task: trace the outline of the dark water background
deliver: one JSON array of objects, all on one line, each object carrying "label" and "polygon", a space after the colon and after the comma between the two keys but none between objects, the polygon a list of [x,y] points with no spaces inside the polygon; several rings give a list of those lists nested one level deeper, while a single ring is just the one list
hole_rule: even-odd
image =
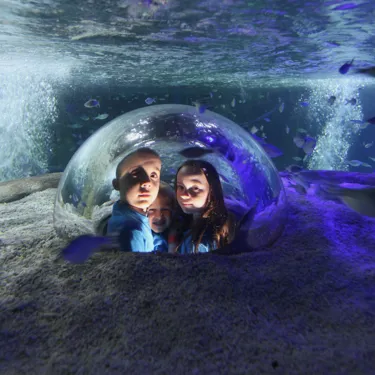
[{"label": "dark water background", "polygon": [[[157,89],[153,88],[109,87],[92,87],[81,90],[67,90],[59,99],[59,115],[53,129],[53,140],[52,147],[53,151],[49,160],[49,171],[56,171],[63,170],[78,147],[91,133],[118,116],[135,109],[146,106],[145,101],[147,97],[157,98],[154,104],[185,104],[190,105],[197,100],[203,100],[212,106],[211,110],[230,119],[250,132],[252,126],[264,126],[264,130],[257,132],[258,137],[264,132],[267,136],[267,142],[277,146],[285,153],[281,156],[273,159],[275,166],[280,170],[293,163],[308,166],[303,161],[297,162],[291,158],[296,157],[304,158],[305,153],[292,142],[298,128],[305,128],[311,136],[318,137],[323,129],[318,124],[311,121],[306,115],[311,108],[299,106],[300,99],[305,97],[308,102],[310,90],[306,87],[263,89],[241,91],[237,89],[219,88],[210,89],[199,87],[170,87]],[[375,147],[365,148],[362,143],[375,139],[375,126],[370,126],[354,136],[355,140],[349,150],[346,160],[358,159],[371,164],[370,156],[375,157]],[[375,90],[369,86],[359,91],[359,99],[363,113],[363,118],[369,118],[374,115]],[[281,104],[282,101],[286,104],[284,110],[281,114],[278,109],[268,116],[271,121],[267,122],[263,120],[253,122],[259,117]],[[100,108],[85,108],[83,104],[92,97],[97,98],[100,102]],[[108,113],[109,117],[105,120],[92,120],[101,113]],[[353,170],[369,172],[369,168],[348,166]],[[78,129],[71,129],[68,125],[79,123],[84,127]],[[83,114],[89,116],[90,120],[84,121],[80,118]],[[230,106],[233,98],[237,99],[235,107]],[[351,127],[351,123],[347,120],[343,126]],[[286,126],[290,127],[290,132],[286,135]],[[246,103],[238,103],[245,98]],[[326,108],[330,107],[327,101]],[[213,98],[209,98],[212,92]]]},{"label": "dark water background", "polygon": [[[363,143],[375,141],[375,125],[359,131],[349,120],[365,120],[375,116],[375,78],[359,76],[354,69],[375,65],[374,55],[375,41],[375,2],[363,0],[234,0],[117,0],[36,0],[32,1],[8,0],[0,3],[0,181],[40,174],[63,169],[79,145],[96,129],[121,114],[146,105],[144,101],[147,97],[158,97],[157,103],[176,103],[189,104],[213,92],[212,109],[249,130],[254,125],[263,126],[268,142],[280,148],[285,155],[273,160],[279,170],[294,162],[293,157],[304,157],[304,153],[292,143],[296,128],[303,128],[319,141],[313,155],[302,164],[311,169],[352,170],[370,172],[375,168],[349,166],[347,161],[355,159],[375,165],[369,157],[375,157],[375,147],[364,148]],[[252,124],[255,119],[274,108],[282,102],[286,103],[284,112],[275,111],[268,122],[262,121]],[[355,58],[354,68],[344,76],[338,73],[338,67]],[[89,98],[98,98],[101,104],[101,109],[86,109],[83,105]],[[333,107],[326,104],[330,94],[339,98]],[[345,106],[345,99],[357,98],[357,106]],[[102,112],[110,116],[104,121],[91,119]],[[79,118],[83,113],[91,117],[87,123]],[[68,127],[77,123],[83,125],[79,130]],[[300,101],[309,101],[309,107],[300,107]],[[229,105],[234,97],[237,102],[234,108]],[[238,103],[242,96],[246,96],[246,103]],[[286,135],[285,127],[290,127],[290,133]]]}]

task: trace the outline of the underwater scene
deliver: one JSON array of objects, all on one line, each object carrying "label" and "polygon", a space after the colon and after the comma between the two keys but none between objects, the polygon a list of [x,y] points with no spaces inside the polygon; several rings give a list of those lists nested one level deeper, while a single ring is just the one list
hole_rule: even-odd
[{"label": "underwater scene", "polygon": [[[375,257],[375,1],[367,0],[0,0],[0,374],[226,374],[372,374],[374,361]],[[152,204],[121,206],[130,183],[120,171],[143,154],[141,173],[158,172],[164,184],[164,198],[142,190],[139,201],[160,202],[172,193],[177,206],[162,215]],[[133,243],[136,231],[114,231],[115,213],[121,211],[150,227],[141,242],[154,250],[124,250],[123,243]],[[194,176],[212,210],[203,211],[181,198],[189,177]],[[184,215],[190,214],[192,227],[181,235],[179,246],[175,244]],[[218,239],[214,248],[204,246],[209,227]],[[155,228],[170,225],[162,237]],[[181,216],[172,214],[179,204]]]},{"label": "underwater scene", "polygon": [[[62,92],[46,92],[45,88],[41,88],[40,98],[28,97],[31,101],[26,108],[14,107],[14,113],[9,113],[9,107],[6,102],[20,100],[19,96],[8,96],[2,113],[4,134],[2,152],[2,181],[45,173],[63,171],[72,156],[88,137],[108,122],[127,112],[147,106],[146,99],[153,99],[149,105],[166,104],[183,104],[195,106],[198,113],[209,110],[228,118],[253,135],[256,140],[270,145],[266,150],[277,168],[281,171],[293,163],[307,169],[340,170],[344,171],[373,172],[375,155],[373,145],[375,126],[364,122],[374,116],[374,86],[355,78],[351,81],[339,76],[335,79],[319,79],[306,81],[304,86],[289,87],[245,88],[241,86],[232,88],[216,86],[207,87],[166,87],[162,89],[145,87],[141,90],[137,87],[91,87],[82,92],[80,88],[64,88]],[[304,150],[299,141],[309,137],[313,140],[311,146]],[[93,98],[99,102],[98,106],[89,108],[83,105]],[[26,117],[30,117],[19,130],[20,120]],[[42,103],[52,103],[44,109]]]},{"label": "underwater scene", "polygon": [[[374,117],[373,71],[365,69],[372,67],[372,2],[347,3],[340,1],[229,1],[128,1],[79,3],[54,1],[28,3],[8,0],[2,2],[0,33],[2,39],[0,100],[1,158],[0,181],[63,170],[78,147],[96,130],[119,115],[144,106],[170,103],[196,106],[198,111],[206,108],[230,119],[269,144],[269,154],[280,171],[292,163],[310,169],[341,170],[372,172],[374,168],[372,145],[375,126],[364,122]],[[301,137],[309,137],[308,153],[296,145]],[[346,74],[340,74],[339,68],[347,62]],[[98,105],[84,106],[91,99],[98,100]]]}]

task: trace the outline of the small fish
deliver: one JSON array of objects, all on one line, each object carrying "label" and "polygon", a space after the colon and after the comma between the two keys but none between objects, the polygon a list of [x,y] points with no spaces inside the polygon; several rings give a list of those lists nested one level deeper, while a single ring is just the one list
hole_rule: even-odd
[{"label": "small fish", "polygon": [[307,130],[306,130],[302,128],[297,128],[297,132],[302,133],[307,133]]},{"label": "small fish", "polygon": [[266,144],[265,140],[262,138],[254,134],[251,134],[251,135],[255,141],[256,140],[260,145],[262,145]]},{"label": "small fish", "polygon": [[103,114],[99,114],[98,116],[94,117],[94,120],[103,120],[107,118],[108,118],[109,114],[105,113]]},{"label": "small fish", "polygon": [[329,100],[328,98],[328,103],[331,105],[333,105],[336,100],[336,97],[334,96],[330,96]]},{"label": "small fish", "polygon": [[283,113],[285,105],[284,106],[284,102],[282,102],[279,107],[279,112],[282,113]]},{"label": "small fish", "polygon": [[214,95],[211,91],[209,94],[211,99],[215,96]]},{"label": "small fish", "polygon": [[62,254],[63,258],[68,261],[74,263],[84,263],[91,255],[100,250],[103,245],[111,244],[114,241],[109,237],[104,237],[89,235],[82,235],[71,242],[67,247],[63,249]]},{"label": "small fish", "polygon": [[366,122],[370,124],[374,124],[375,126],[375,117],[368,119]]},{"label": "small fish", "polygon": [[300,157],[292,157],[293,160],[298,161],[302,161],[302,158]]},{"label": "small fish", "polygon": [[353,64],[354,60],[354,57],[351,62],[348,62],[344,64],[339,68],[339,72],[342,74],[346,74],[349,70]]},{"label": "small fish", "polygon": [[293,141],[298,148],[302,148],[304,146],[305,142],[305,137],[298,134],[293,138]]},{"label": "small fish", "polygon": [[98,100],[94,99],[91,99],[89,100],[83,105],[87,108],[91,108],[100,107],[100,104]]},{"label": "small fish", "polygon": [[270,112],[265,113],[254,120],[253,122],[256,122],[261,120],[269,116],[274,112],[277,110],[278,106],[276,106],[276,107],[269,111]]},{"label": "small fish", "polygon": [[267,117],[266,117],[263,119],[267,122],[268,122],[272,121]]},{"label": "small fish", "polygon": [[365,122],[366,121],[358,120],[349,120],[353,123],[360,124],[364,124]]},{"label": "small fish", "polygon": [[348,165],[349,164],[352,166],[356,167],[361,166],[365,166],[363,165],[367,163],[365,163],[359,160],[352,160],[348,161]]},{"label": "small fish", "polygon": [[309,106],[309,102],[303,101],[304,102],[300,102],[300,104],[302,107],[306,107]]},{"label": "small fish", "polygon": [[347,98],[346,103],[347,104],[355,105],[357,102],[358,101],[354,98],[353,98],[349,100]]},{"label": "small fish", "polygon": [[369,123],[363,123],[360,125],[360,129],[366,129],[368,127]]},{"label": "small fish", "polygon": [[84,114],[80,116],[80,119],[84,121],[88,121],[90,119],[89,116],[88,116],[85,114]]},{"label": "small fish", "polygon": [[366,167],[367,168],[371,168],[373,167],[369,164],[364,162],[362,162],[362,166]]},{"label": "small fish", "polygon": [[199,103],[195,103],[195,106],[197,110],[200,114],[203,114],[205,112],[208,107],[206,104]]},{"label": "small fish", "polygon": [[312,154],[313,151],[316,145],[316,139],[312,137],[307,136],[305,139],[305,142],[302,148],[303,148],[304,152],[308,155]]},{"label": "small fish", "polygon": [[363,142],[363,144],[365,148],[369,148],[372,147],[374,142],[368,143]]},{"label": "small fish", "polygon": [[372,159],[370,160],[375,161],[375,158],[373,157],[369,157],[369,159]]},{"label": "small fish", "polygon": [[234,107],[235,107],[236,103],[236,99],[234,97],[231,102],[231,106]]},{"label": "small fish", "polygon": [[286,130],[286,134],[289,134],[290,133],[290,129],[287,125],[285,129]]},{"label": "small fish", "polygon": [[76,123],[74,124],[69,124],[68,127],[72,129],[79,129],[83,127],[83,125]]},{"label": "small fish", "polygon": [[255,126],[253,126],[250,131],[253,135],[254,134],[258,132],[260,130]]},{"label": "small fish", "polygon": [[213,149],[209,149],[196,146],[194,146],[182,150],[178,153],[181,155],[187,158],[199,158],[203,156],[208,154],[212,154],[214,151]]},{"label": "small fish", "polygon": [[350,166],[354,166],[356,167],[361,165],[362,163],[361,161],[357,160],[350,160],[352,161],[348,161],[348,164],[352,165]]},{"label": "small fish", "polygon": [[153,98],[147,97],[149,98],[146,98],[145,102],[147,105],[151,105],[153,103],[157,101]]},{"label": "small fish", "polygon": [[261,144],[261,145],[268,155],[269,156],[272,158],[275,158],[283,155],[283,153],[280,149],[273,145],[266,143]]},{"label": "small fish", "polygon": [[373,67],[358,69],[357,68],[356,73],[363,74],[373,77],[375,77],[375,68],[373,65]]},{"label": "small fish", "polygon": [[344,4],[337,6],[334,8],[332,9],[335,10],[347,10],[356,8],[360,5],[358,4],[351,3],[347,3],[345,4]]}]

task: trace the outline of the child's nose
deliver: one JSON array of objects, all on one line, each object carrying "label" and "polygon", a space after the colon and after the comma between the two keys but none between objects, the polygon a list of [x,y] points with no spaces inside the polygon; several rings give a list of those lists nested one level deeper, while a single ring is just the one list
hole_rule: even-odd
[{"label": "child's nose", "polygon": [[148,181],[143,181],[141,182],[141,186],[144,188],[149,188],[151,187],[151,183],[149,179]]},{"label": "child's nose", "polygon": [[190,197],[190,195],[188,191],[186,190],[184,190],[181,194],[181,198],[182,198],[186,199]]},{"label": "child's nose", "polygon": [[150,187],[151,185],[151,181],[148,175],[146,174],[144,174],[141,178],[141,183],[142,187]]},{"label": "child's nose", "polygon": [[139,179],[142,186],[147,185],[147,184],[150,185],[151,183],[150,177],[148,175],[146,171],[142,170],[141,171],[139,175]]}]

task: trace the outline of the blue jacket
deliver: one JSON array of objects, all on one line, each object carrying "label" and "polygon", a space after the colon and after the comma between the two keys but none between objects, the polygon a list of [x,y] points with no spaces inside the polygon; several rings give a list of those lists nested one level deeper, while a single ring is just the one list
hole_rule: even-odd
[{"label": "blue jacket", "polygon": [[[189,254],[194,253],[195,246],[193,244],[192,240],[191,231],[189,230],[185,232],[184,232],[182,241],[179,247],[178,252],[181,254]],[[209,236],[205,233],[202,238],[202,240],[198,247],[198,252],[201,253],[205,253],[217,249],[217,246],[215,241],[209,239]]]},{"label": "blue jacket", "polygon": [[135,211],[127,204],[118,200],[113,207],[112,215],[108,222],[107,234],[119,233],[119,239],[121,250],[131,252],[152,252],[154,248],[154,241],[150,225],[147,217]]},{"label": "blue jacket", "polygon": [[153,233],[154,243],[154,251],[167,252],[168,252],[168,242],[167,237],[168,239],[167,233],[168,235],[168,230],[165,231],[161,233],[159,233],[151,232]]}]

